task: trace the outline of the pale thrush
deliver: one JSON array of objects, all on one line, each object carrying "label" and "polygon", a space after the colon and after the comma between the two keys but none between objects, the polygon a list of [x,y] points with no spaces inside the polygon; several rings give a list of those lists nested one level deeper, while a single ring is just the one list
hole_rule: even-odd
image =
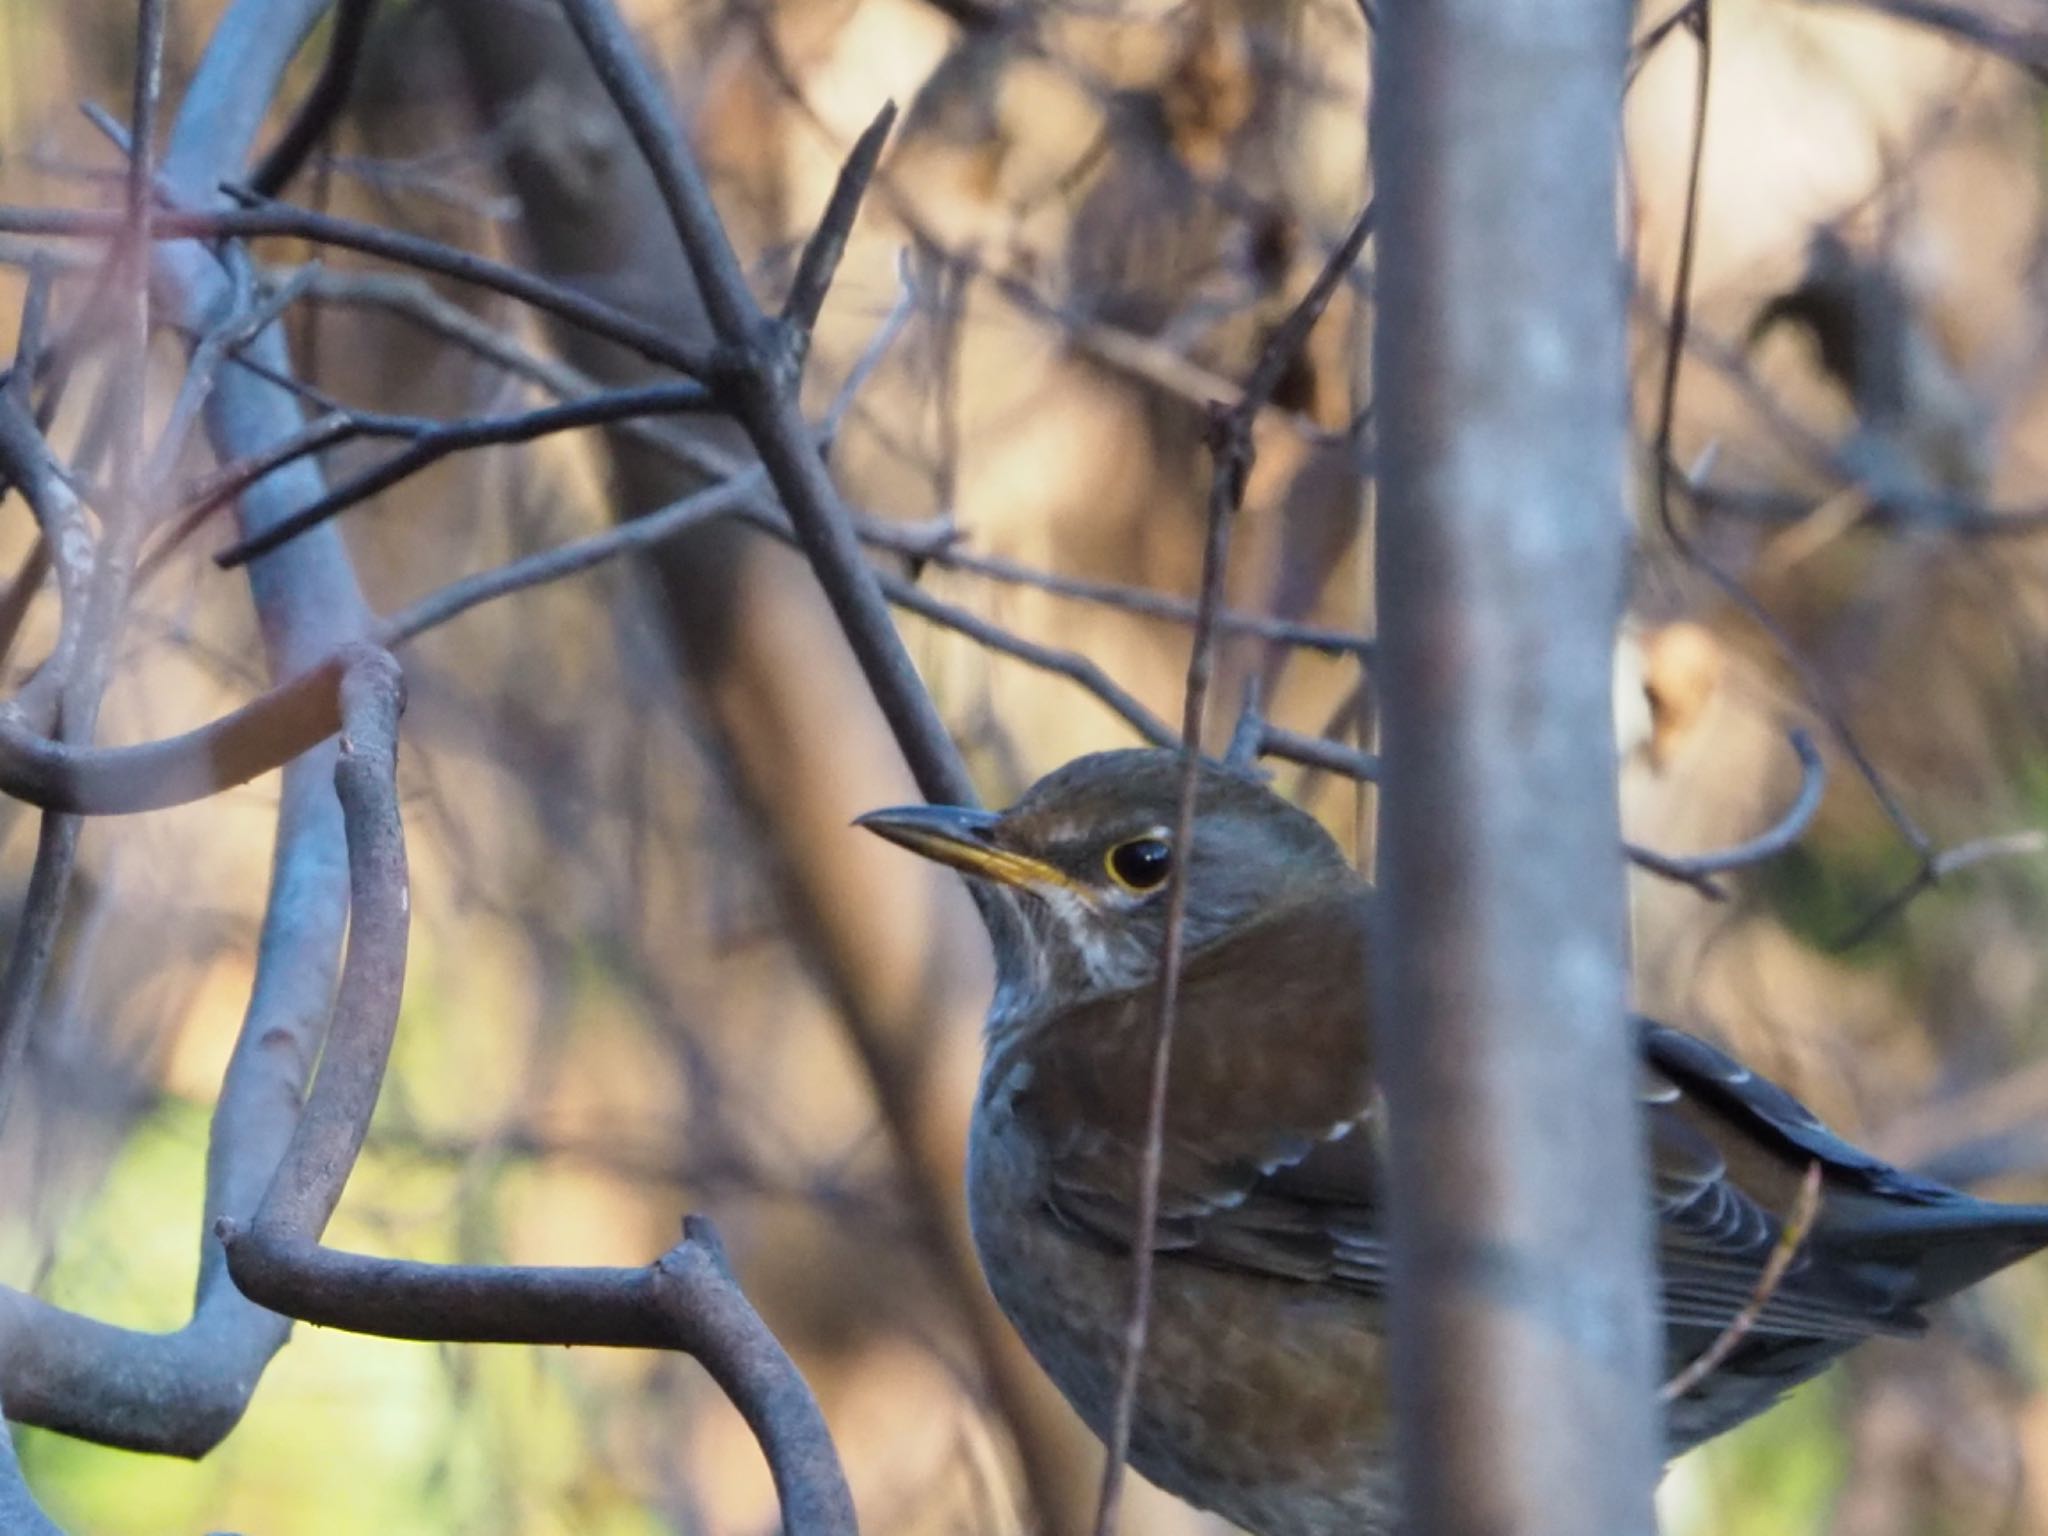
[{"label": "pale thrush", "polygon": [[[1314,819],[1245,775],[1204,763],[1191,848],[1172,846],[1179,760],[1171,751],[1135,750],[1084,757],[1048,775],[1005,813],[923,806],[874,811],[860,823],[896,843],[1012,892],[1020,923],[998,939],[998,980],[969,1144],[968,1189],[973,1234],[991,1289],[1035,1356],[1099,1436],[1110,1423],[1126,1312],[1169,870],[1187,862],[1185,954],[1167,1097],[1150,1331],[1137,1394],[1130,1462],[1154,1482],[1263,1536],[1380,1536],[1398,1523],[1381,1337],[1388,1266],[1383,1110],[1375,1092],[1369,1036],[1373,893]],[[1820,1164],[1823,1191],[1814,1226],[1750,1331],[1723,1362],[1667,1410],[1666,1447],[1674,1455],[1754,1415],[1867,1336],[1919,1332],[1923,1308],[2048,1244],[2048,1208],[1992,1205],[1892,1167],[1836,1137],[1789,1094],[1693,1036],[1638,1020],[1668,1370],[1674,1373],[1705,1351],[1752,1298],[1809,1165]]]}]

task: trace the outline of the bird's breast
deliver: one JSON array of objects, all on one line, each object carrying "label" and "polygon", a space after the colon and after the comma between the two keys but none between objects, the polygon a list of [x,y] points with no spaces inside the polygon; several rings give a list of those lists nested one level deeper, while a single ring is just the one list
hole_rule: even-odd
[{"label": "bird's breast", "polygon": [[[1384,1373],[1380,1343],[1355,1303],[1324,1290],[1235,1274],[1164,1255],[1155,1268],[1150,1328],[1136,1405],[1130,1461],[1141,1473],[1167,1490],[1265,1536],[1382,1536],[1393,1529],[1394,1499],[1385,1442]],[[967,1183],[972,1236],[992,1292],[1035,1358],[1098,1437],[1106,1435],[1113,1412],[1133,1278],[1129,1256],[1060,1222],[1048,1202],[1048,1160],[1028,1121],[1015,1113],[1013,1081],[984,1082],[971,1131]]]}]

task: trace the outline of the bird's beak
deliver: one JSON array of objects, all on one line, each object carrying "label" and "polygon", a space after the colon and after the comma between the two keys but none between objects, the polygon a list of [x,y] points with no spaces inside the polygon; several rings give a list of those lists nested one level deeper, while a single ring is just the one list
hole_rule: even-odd
[{"label": "bird's beak", "polygon": [[856,818],[855,824],[915,853],[973,876],[1016,888],[1071,885],[1068,877],[1054,866],[1036,858],[997,846],[992,835],[1000,817],[984,810],[950,806],[916,805],[878,809]]}]

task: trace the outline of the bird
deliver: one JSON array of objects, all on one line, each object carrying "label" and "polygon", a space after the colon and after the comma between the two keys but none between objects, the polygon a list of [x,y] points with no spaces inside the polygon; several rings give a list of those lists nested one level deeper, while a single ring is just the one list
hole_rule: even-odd
[{"label": "bird", "polygon": [[[1174,843],[1182,756],[1166,747],[1082,756],[1042,778],[1006,811],[920,804],[870,811],[858,825],[1004,894],[1015,921],[993,923],[997,973],[970,1127],[966,1183],[970,1230],[989,1288],[1027,1347],[1097,1437],[1109,1440],[1130,1298],[1169,877],[1178,865],[1186,882],[1182,961],[1160,1149],[1150,1319],[1130,1425],[1129,1464],[1165,1490],[1261,1536],[1390,1536],[1401,1524],[1387,1385],[1387,1124],[1370,1054],[1375,893],[1319,823],[1247,771],[1201,758],[1190,841]],[[1867,1337],[1922,1332],[1925,1308],[2048,1245],[2048,1207],[1992,1204],[1897,1168],[1837,1137],[1789,1093],[1702,1039],[1646,1019],[1630,1018],[1640,1062],[1667,1376],[1727,1342],[1738,1313],[1753,1319],[1731,1350],[1665,1408],[1665,1450],[1672,1457],[1756,1415]],[[1816,1166],[1821,1196],[1790,1263],[1770,1287],[1759,1283]]]}]

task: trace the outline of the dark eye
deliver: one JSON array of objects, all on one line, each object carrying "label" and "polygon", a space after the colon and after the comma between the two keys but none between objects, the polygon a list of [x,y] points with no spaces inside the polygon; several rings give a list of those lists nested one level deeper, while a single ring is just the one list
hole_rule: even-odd
[{"label": "dark eye", "polygon": [[1164,839],[1154,835],[1147,835],[1118,844],[1108,852],[1105,862],[1108,873],[1117,884],[1128,891],[1143,893],[1157,888],[1165,881],[1171,866],[1171,849]]}]

